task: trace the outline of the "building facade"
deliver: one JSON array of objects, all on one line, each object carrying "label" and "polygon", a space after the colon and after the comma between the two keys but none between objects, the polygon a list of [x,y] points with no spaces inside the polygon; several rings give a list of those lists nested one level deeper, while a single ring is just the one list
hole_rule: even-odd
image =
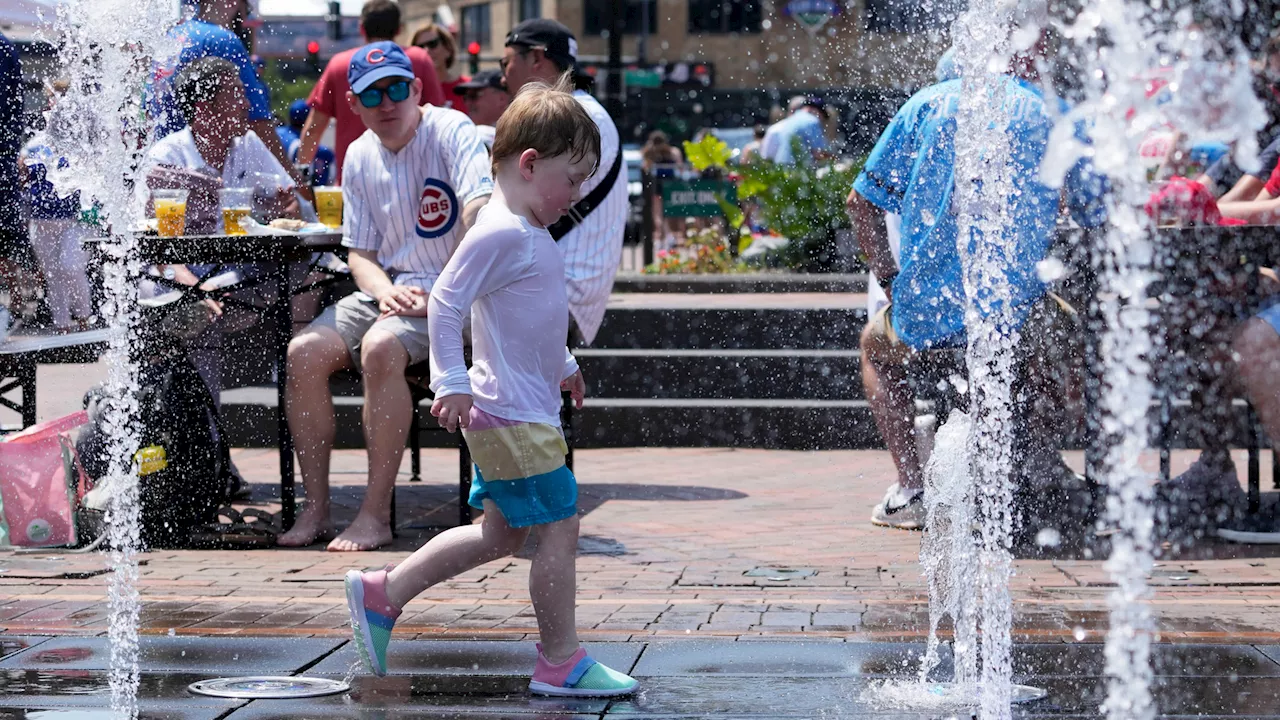
[{"label": "building facade", "polygon": [[[630,74],[635,81],[654,82],[654,77],[700,69],[708,86],[720,89],[775,88],[858,88],[909,89],[928,81],[937,59],[947,44],[946,31],[958,0],[850,0],[846,3],[818,0],[626,0],[626,32],[623,43],[624,63],[643,72]],[[603,65],[607,58],[607,32],[613,16],[614,0],[454,0],[450,6],[457,21],[462,48],[476,40],[488,64],[502,52],[502,40],[512,25],[529,17],[552,17],[566,24],[578,37],[582,60]],[[432,17],[440,0],[401,0],[409,28]]]}]

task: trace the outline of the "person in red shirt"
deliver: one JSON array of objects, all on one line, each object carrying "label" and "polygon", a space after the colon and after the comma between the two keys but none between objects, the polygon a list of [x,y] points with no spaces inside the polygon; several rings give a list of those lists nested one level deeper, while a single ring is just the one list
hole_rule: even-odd
[{"label": "person in red shirt", "polygon": [[[335,185],[341,183],[343,161],[347,147],[367,130],[365,125],[348,105],[346,96],[350,89],[347,77],[348,68],[355,49],[336,54],[328,63],[307,101],[311,110],[305,125],[295,163],[307,166],[311,164],[330,119],[336,120],[334,151],[337,170]],[[362,7],[360,29],[367,43],[394,39],[403,29],[399,5],[393,0],[370,0]],[[444,92],[440,87],[435,66],[427,51],[416,47],[409,47],[405,50],[423,87],[421,97],[423,104],[446,107]]]},{"label": "person in red shirt", "polygon": [[1253,200],[1219,201],[1218,206],[1223,217],[1234,218],[1251,225],[1273,225],[1280,224],[1280,165],[1276,165],[1262,189]]},{"label": "person in red shirt", "polygon": [[461,75],[451,78],[451,73],[456,61],[458,49],[456,41],[450,31],[430,21],[416,30],[412,36],[411,45],[428,51],[436,68],[437,76],[446,99],[452,108],[469,115],[467,105],[461,94],[455,91],[456,86],[470,81],[469,76]]}]

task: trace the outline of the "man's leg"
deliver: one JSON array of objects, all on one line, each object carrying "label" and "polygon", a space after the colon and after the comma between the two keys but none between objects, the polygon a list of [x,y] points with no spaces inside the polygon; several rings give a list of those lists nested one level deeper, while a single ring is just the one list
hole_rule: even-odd
[{"label": "man's leg", "polygon": [[910,530],[923,528],[926,519],[923,498],[924,479],[915,433],[915,417],[914,394],[908,382],[908,364],[913,351],[892,337],[887,312],[882,312],[870,320],[861,338],[861,358],[864,389],[878,428],[887,445],[898,472],[898,481],[888,489],[883,500],[872,509],[872,524]]},{"label": "man's leg", "polygon": [[1238,356],[1237,365],[1239,381],[1275,448],[1280,451],[1280,355],[1280,306],[1276,306],[1247,321],[1236,336],[1233,347]]},{"label": "man's leg", "polygon": [[289,345],[286,396],[286,409],[300,468],[307,501],[291,530],[278,538],[278,545],[293,547],[305,546],[332,532],[329,499],[329,464],[336,431],[333,403],[329,390],[329,378],[333,374],[352,365],[350,353],[341,336],[333,328],[313,326],[294,338]]},{"label": "man's leg", "polygon": [[893,341],[887,331],[888,318],[881,316],[870,321],[864,329],[861,339],[861,365],[864,388],[876,425],[890,452],[898,472],[898,484],[905,491],[923,490],[923,474],[914,435],[915,421],[914,395],[908,383],[907,365],[911,352],[905,345]]},{"label": "man's leg", "polygon": [[365,399],[363,417],[368,457],[368,487],[358,515],[348,528],[328,546],[329,551],[352,551],[371,550],[391,542],[390,507],[395,481],[404,452],[412,411],[412,397],[404,373],[409,364],[409,354],[396,334],[376,326],[363,337],[361,358]]}]

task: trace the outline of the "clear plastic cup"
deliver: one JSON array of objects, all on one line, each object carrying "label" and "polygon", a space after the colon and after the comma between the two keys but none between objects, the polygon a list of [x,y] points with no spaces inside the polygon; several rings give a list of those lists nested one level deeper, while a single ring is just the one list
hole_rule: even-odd
[{"label": "clear plastic cup", "polygon": [[246,230],[240,225],[240,218],[251,217],[253,202],[253,188],[222,188],[219,192],[223,224],[223,231],[225,235],[246,235]]},{"label": "clear plastic cup", "polygon": [[343,223],[343,199],[341,187],[327,186],[313,187],[316,204],[317,214],[320,222],[334,229],[341,228]]},{"label": "clear plastic cup", "polygon": [[153,191],[153,204],[157,221],[159,235],[165,237],[179,237],[185,234],[185,220],[188,190],[184,189],[158,189]]}]

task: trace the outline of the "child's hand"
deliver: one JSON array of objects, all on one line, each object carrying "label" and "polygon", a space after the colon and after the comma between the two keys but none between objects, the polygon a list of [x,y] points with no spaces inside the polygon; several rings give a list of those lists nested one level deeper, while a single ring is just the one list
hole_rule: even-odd
[{"label": "child's hand", "polygon": [[466,429],[469,425],[469,417],[473,402],[472,396],[468,394],[457,394],[435,399],[431,409],[431,414],[437,418],[441,426],[452,433],[459,427]]},{"label": "child's hand", "polygon": [[561,382],[561,390],[569,392],[574,401],[576,409],[582,409],[585,395],[585,382],[580,368],[570,377]]},{"label": "child's hand", "polygon": [[407,315],[426,316],[426,292],[419,287],[393,285],[381,294],[378,300],[378,306],[383,317],[395,315]]}]

